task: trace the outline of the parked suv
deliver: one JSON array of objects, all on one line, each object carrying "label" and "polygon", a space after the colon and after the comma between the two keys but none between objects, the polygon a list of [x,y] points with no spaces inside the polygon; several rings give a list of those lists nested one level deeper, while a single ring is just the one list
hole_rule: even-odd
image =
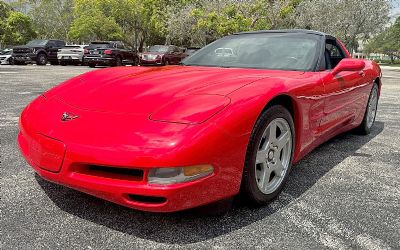
[{"label": "parked suv", "polygon": [[147,52],[142,53],[140,59],[140,65],[159,65],[178,64],[187,56],[179,47],[172,45],[154,45],[149,48]]},{"label": "parked suv", "polygon": [[80,64],[82,65],[84,61],[83,58],[84,54],[84,50],[89,46],[86,45],[66,45],[58,51],[58,55],[57,55],[60,65],[74,64],[75,65]]},{"label": "parked suv", "polygon": [[119,66],[129,64],[134,65],[138,65],[138,57],[136,52],[127,48],[122,41],[99,41],[97,42],[93,42],[85,49],[84,58],[85,63],[90,67],[95,67],[96,65],[115,66]]},{"label": "parked suv", "polygon": [[65,46],[65,42],[61,40],[33,40],[22,46],[18,46],[13,49],[13,55],[14,63],[17,64],[35,63],[38,65],[46,65],[48,61],[53,65],[58,64],[57,54],[59,49]]}]

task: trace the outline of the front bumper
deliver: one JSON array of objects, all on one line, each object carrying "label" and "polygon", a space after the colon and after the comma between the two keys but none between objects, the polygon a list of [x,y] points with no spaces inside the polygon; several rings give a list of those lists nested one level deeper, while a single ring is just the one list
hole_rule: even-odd
[{"label": "front bumper", "polygon": [[163,63],[161,58],[157,59],[151,60],[140,59],[140,65],[162,65]]},{"label": "front bumper", "polygon": [[9,64],[9,61],[10,57],[0,57],[0,64],[3,65]]},{"label": "front bumper", "polygon": [[[36,101],[21,113],[20,128],[18,142],[20,150],[27,161],[42,178],[124,206],[140,210],[155,212],[170,212],[182,210],[199,206],[236,195],[239,191],[243,161],[243,153],[231,145],[247,145],[241,141],[230,141],[224,133],[216,130],[211,134],[204,132],[205,137],[195,144],[193,140],[186,140],[184,144],[180,142],[175,146],[168,147],[171,141],[182,141],[183,140],[171,137],[171,133],[164,136],[168,138],[164,143],[159,131],[171,131],[183,129],[187,125],[151,122],[146,118],[135,118],[136,123],[131,124],[132,131],[138,131],[139,127],[152,127],[149,136],[145,132],[121,135],[114,128],[110,131],[87,125],[87,121],[94,121],[94,116],[90,117],[90,113],[68,107],[71,112],[82,115],[76,120],[65,123],[60,121],[59,113],[67,107],[59,107],[54,103],[49,104],[48,108],[34,103],[43,101]],[[155,167],[168,167],[191,166],[201,164],[211,164],[214,168],[213,174],[191,182],[175,184],[165,186],[148,184],[147,177],[150,170]],[[126,116],[112,117],[108,114],[101,114],[109,119],[101,119],[104,123],[104,128],[109,129],[113,125],[126,123]],[[142,174],[125,175],[114,172],[98,172],[94,167],[105,167],[109,170],[124,169],[132,169]],[[36,117],[56,117],[52,120],[38,121]],[[136,141],[134,145],[129,145],[121,140]],[[222,147],[218,141],[222,141],[231,148]],[[187,132],[193,135],[197,129]],[[187,135],[178,135],[185,138],[192,137]],[[142,141],[147,138],[153,142]],[[221,157],[224,153],[230,157]],[[150,146],[146,149],[143,145]],[[108,124],[107,120],[113,123]],[[137,123],[138,128],[134,127]]]},{"label": "front bumper", "polygon": [[15,62],[18,62],[31,63],[36,61],[36,54],[32,53],[28,53],[26,54],[13,54],[13,58]]}]

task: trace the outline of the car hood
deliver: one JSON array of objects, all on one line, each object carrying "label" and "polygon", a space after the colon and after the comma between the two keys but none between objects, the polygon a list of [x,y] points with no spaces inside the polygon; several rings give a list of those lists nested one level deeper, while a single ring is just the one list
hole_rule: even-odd
[{"label": "car hood", "polygon": [[[226,96],[246,85],[262,79],[278,75],[279,73],[272,71],[248,69],[239,69],[181,66],[170,66],[166,67],[123,67],[106,69],[93,71],[69,80],[44,94],[48,98],[54,97],[65,103],[74,107],[87,110],[103,112],[124,113],[142,114],[149,115],[154,111],[167,104],[183,97],[189,98],[194,95],[207,95]],[[295,72],[298,75],[303,72]]]}]

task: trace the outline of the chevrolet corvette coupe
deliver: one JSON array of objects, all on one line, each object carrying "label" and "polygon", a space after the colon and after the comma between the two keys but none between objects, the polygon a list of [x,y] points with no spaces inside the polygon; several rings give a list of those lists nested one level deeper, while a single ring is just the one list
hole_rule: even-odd
[{"label": "chevrolet corvette coupe", "polygon": [[338,39],[320,32],[301,30],[281,30],[239,33],[225,37],[210,44],[184,60],[181,65],[160,67],[120,67],[89,72],[66,81],[38,97],[24,109],[20,117],[18,141],[21,152],[27,161],[42,178],[135,209],[158,212],[171,212],[200,206],[231,198],[239,193],[256,205],[265,205],[279,194],[288,178],[292,165],[317,146],[338,134],[353,129],[367,135],[374,124],[381,85],[381,70],[375,62],[350,58],[349,53]]}]

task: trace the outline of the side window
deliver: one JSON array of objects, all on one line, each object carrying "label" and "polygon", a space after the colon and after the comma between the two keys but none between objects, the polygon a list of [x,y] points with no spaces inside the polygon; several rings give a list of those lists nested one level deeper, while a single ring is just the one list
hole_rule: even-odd
[{"label": "side window", "polygon": [[328,40],[326,41],[325,52],[325,61],[326,69],[329,70],[335,68],[338,63],[344,58],[345,58],[345,54],[342,49],[340,45],[334,40]]},{"label": "side window", "polygon": [[125,47],[123,43],[121,42],[117,42],[116,44],[118,49],[125,49]]},{"label": "side window", "polygon": [[56,43],[57,45],[55,46],[60,47],[64,47],[65,45],[66,44],[62,41],[56,41]]},{"label": "side window", "polygon": [[51,48],[56,47],[57,47],[56,42],[55,41],[51,41],[51,40],[47,42],[47,46]]}]

